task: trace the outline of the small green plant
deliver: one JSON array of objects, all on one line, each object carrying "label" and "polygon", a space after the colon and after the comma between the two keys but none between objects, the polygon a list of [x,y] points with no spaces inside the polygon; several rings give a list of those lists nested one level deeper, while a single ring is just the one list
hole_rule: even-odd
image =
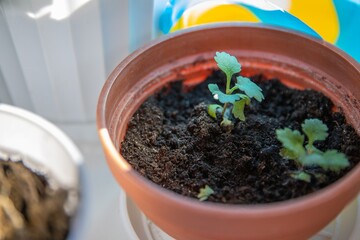
[{"label": "small green plant", "polygon": [[200,201],[204,201],[207,200],[210,195],[214,193],[214,191],[207,185],[203,188],[201,188],[199,194],[196,196],[198,197]]},{"label": "small green plant", "polygon": [[[337,172],[349,166],[349,162],[344,153],[341,153],[336,150],[321,151],[314,146],[314,141],[322,141],[326,139],[328,135],[328,128],[320,119],[306,119],[301,127],[307,138],[307,144],[304,146],[305,136],[298,131],[287,128],[276,130],[277,139],[282,143],[283,147],[280,152],[281,156],[287,159],[294,160],[302,170],[305,166],[318,166],[326,170]],[[291,176],[296,179],[311,182],[311,176],[303,170],[292,172]]]},{"label": "small green plant", "polygon": [[[251,98],[255,98],[257,101],[261,102],[264,98],[262,93],[262,89],[254,83],[248,78],[240,76],[237,77],[235,85],[231,87],[231,80],[233,75],[241,71],[241,66],[237,59],[225,52],[216,52],[216,56],[214,58],[217,63],[218,67],[225,73],[226,77],[226,86],[225,93],[220,90],[217,84],[209,84],[208,87],[210,91],[213,95],[219,102],[225,104],[221,106],[217,104],[212,104],[208,106],[208,114],[215,119],[217,111],[221,111],[223,121],[222,119],[221,125],[231,125],[232,123],[230,119],[230,111],[227,110],[232,104],[232,108],[231,112],[235,118],[237,118],[242,121],[245,121],[244,109],[245,105],[249,105]],[[245,92],[243,93],[233,93],[238,90]]]}]

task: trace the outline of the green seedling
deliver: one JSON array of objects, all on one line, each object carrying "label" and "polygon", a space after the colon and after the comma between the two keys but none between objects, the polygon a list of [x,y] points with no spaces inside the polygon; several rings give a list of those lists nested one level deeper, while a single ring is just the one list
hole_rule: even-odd
[{"label": "green seedling", "polygon": [[[230,111],[227,109],[232,106],[231,112],[234,117],[242,121],[245,121],[244,109],[245,105],[250,105],[251,98],[255,98],[257,101],[261,102],[264,98],[262,93],[262,89],[248,78],[240,76],[236,77],[236,82],[234,86],[231,86],[231,80],[233,75],[239,73],[241,70],[241,66],[237,59],[225,52],[216,52],[216,56],[214,58],[217,63],[218,67],[225,73],[226,77],[226,86],[225,93],[220,90],[217,84],[209,84],[208,87],[213,96],[217,100],[224,105],[212,104],[208,106],[208,114],[215,119],[217,111],[221,112],[222,119],[221,125],[231,125],[232,123],[230,119]],[[239,93],[240,90],[244,93]]]},{"label": "green seedling", "polygon": [[[318,166],[327,171],[332,171],[337,172],[349,166],[349,162],[345,154],[341,153],[336,150],[321,151],[314,146],[314,141],[322,141],[326,139],[328,135],[328,128],[320,119],[306,119],[301,127],[307,138],[307,144],[304,146],[305,136],[298,131],[287,128],[276,130],[277,139],[282,143],[283,147],[280,152],[281,156],[287,159],[294,160],[301,169],[307,166]],[[309,182],[311,181],[311,176],[303,170],[301,170],[291,174],[292,178]]]},{"label": "green seedling", "polygon": [[207,200],[210,195],[214,193],[214,191],[207,185],[203,188],[201,188],[199,194],[196,196],[198,197],[200,201],[204,201]]}]

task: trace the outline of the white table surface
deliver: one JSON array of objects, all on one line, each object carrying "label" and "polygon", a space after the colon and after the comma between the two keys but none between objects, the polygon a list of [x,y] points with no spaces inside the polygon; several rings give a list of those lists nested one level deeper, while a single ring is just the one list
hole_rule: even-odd
[{"label": "white table surface", "polygon": [[119,221],[119,197],[121,189],[120,188],[115,181],[108,168],[105,161],[104,155],[99,142],[76,142],[76,143],[83,155],[84,159],[83,180],[85,191],[85,202],[83,202],[85,207],[84,212],[83,221],[80,225],[81,230],[77,234],[73,240],[118,240],[129,240],[123,225]]}]

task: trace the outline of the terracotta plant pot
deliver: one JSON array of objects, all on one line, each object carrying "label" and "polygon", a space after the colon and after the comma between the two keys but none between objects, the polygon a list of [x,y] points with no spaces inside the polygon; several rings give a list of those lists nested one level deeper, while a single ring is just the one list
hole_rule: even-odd
[{"label": "terracotta plant pot", "polygon": [[287,84],[295,87],[316,89],[331,98],[335,105],[343,110],[349,122],[360,134],[360,65],[347,55],[325,42],[290,31],[261,26],[234,24],[222,24],[204,27],[195,28],[164,37],[138,50],[125,59],[111,74],[104,86],[99,99],[97,113],[97,124],[100,137],[110,169],[120,185],[149,219],[170,235],[179,240],[246,239],[307,239],[328,224],[350,201],[356,197],[360,189],[360,165],[357,166],[345,176],[335,183],[315,193],[295,199],[277,203],[253,205],[231,205],[202,202],[176,194],[149,181],[136,172],[118,152],[126,132],[129,119],[146,98],[166,83],[178,79],[188,79],[189,82],[203,79],[210,70],[216,68],[213,56],[216,51],[225,51],[237,56],[243,67],[242,74],[249,75],[261,73],[268,77],[277,77]]}]

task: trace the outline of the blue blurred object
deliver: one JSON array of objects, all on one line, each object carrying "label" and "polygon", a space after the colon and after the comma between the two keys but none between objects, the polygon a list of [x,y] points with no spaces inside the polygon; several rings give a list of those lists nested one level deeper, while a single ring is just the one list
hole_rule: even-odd
[{"label": "blue blurred object", "polygon": [[165,34],[182,29],[198,25],[217,22],[229,22],[233,21],[263,23],[291,29],[305,33],[318,38],[321,38],[337,46],[349,54],[360,63],[360,0],[294,0],[282,1],[283,6],[279,7],[266,0],[203,0],[169,0],[165,8],[160,17],[159,26],[160,31]]}]

